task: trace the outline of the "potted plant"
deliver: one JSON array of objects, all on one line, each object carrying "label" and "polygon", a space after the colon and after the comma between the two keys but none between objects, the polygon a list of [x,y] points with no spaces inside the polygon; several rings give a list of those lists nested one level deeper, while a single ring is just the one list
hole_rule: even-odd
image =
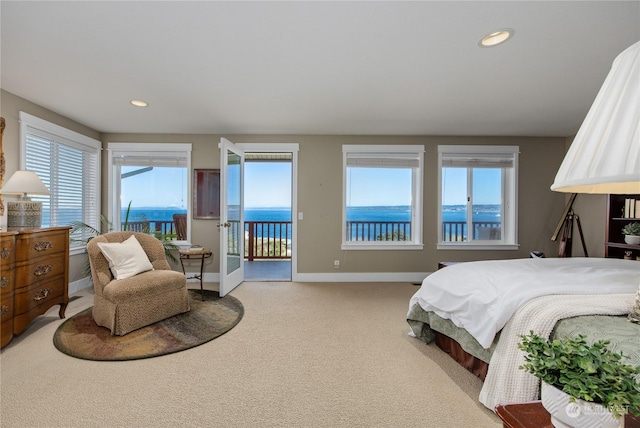
[{"label": "potted plant", "polygon": [[622,232],[625,236],[625,241],[627,244],[640,245],[640,223],[636,222],[626,224],[622,229]]},{"label": "potted plant", "polygon": [[[102,234],[113,230],[112,223],[102,215],[100,217],[100,231],[91,226],[81,221],[74,221],[70,223],[71,229],[70,233],[71,241],[80,242],[85,245],[93,238]],[[167,259],[173,262],[179,261],[177,254],[179,249],[171,240],[172,236],[166,235],[160,235],[146,228],[140,232],[152,235],[161,241],[163,245]],[[81,273],[85,276],[91,278],[91,271],[89,261],[87,258],[81,269]],[[131,208],[131,203],[130,201],[125,214],[123,226],[123,231],[129,230],[128,226],[129,220],[129,215]]]},{"label": "potted plant", "polygon": [[[621,427],[622,416],[627,413],[640,416],[640,366],[634,368],[624,363],[624,356],[606,348],[610,341],[600,340],[592,344],[587,343],[584,335],[551,341],[536,335],[532,330],[528,335],[522,335],[518,348],[525,352],[525,363],[519,367],[541,379],[541,397],[543,405],[551,415],[552,422],[555,427],[581,427],[586,426]],[[586,419],[600,418],[600,421],[593,424]]]}]

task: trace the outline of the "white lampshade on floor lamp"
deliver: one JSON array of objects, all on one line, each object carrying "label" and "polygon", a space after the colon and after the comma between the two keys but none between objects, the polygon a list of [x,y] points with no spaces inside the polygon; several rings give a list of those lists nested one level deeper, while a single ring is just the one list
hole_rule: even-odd
[{"label": "white lampshade on floor lamp", "polygon": [[640,194],[640,41],[620,53],[614,61],[611,69],[564,159],[558,171],[551,189],[555,191],[573,193],[612,194]]},{"label": "white lampshade on floor lamp", "polygon": [[29,199],[28,194],[50,195],[49,191],[34,171],[16,171],[0,190],[1,194],[18,194],[22,195],[18,201],[14,202],[7,202],[7,226],[10,228],[14,227],[23,228],[39,228],[41,225],[42,211],[42,202],[34,202]]}]

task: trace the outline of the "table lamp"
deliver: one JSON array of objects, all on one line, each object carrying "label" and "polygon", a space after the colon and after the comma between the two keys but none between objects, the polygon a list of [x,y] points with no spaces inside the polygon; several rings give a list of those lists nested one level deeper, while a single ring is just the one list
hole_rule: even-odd
[{"label": "table lamp", "polygon": [[18,194],[22,195],[17,202],[7,202],[7,225],[10,229],[12,227],[27,228],[39,228],[41,225],[42,211],[42,202],[35,202],[31,201],[27,194],[37,194],[48,195],[51,193],[39,178],[35,172],[20,170],[15,172],[0,190],[1,194]]}]

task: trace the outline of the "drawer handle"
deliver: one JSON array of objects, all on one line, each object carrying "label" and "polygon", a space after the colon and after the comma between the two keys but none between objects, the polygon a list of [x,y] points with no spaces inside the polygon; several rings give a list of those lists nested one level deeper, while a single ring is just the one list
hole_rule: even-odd
[{"label": "drawer handle", "polygon": [[10,248],[5,247],[4,246],[0,252],[0,257],[3,259],[7,259],[11,253]]},{"label": "drawer handle", "polygon": [[4,317],[7,312],[8,312],[9,308],[7,305],[2,305],[0,308],[0,318]]},{"label": "drawer handle", "polygon": [[33,300],[37,302],[38,301],[40,301],[44,299],[50,294],[52,290],[47,288],[39,290],[33,297]]},{"label": "drawer handle", "polygon": [[0,288],[6,288],[8,284],[9,280],[8,277],[4,276],[3,275],[0,279]]},{"label": "drawer handle", "polygon": [[36,276],[40,276],[44,275],[48,273],[52,270],[52,266],[50,265],[42,265],[37,267],[34,271],[34,275]]},{"label": "drawer handle", "polygon": [[45,251],[49,249],[53,248],[53,244],[49,241],[41,241],[37,243],[36,243],[34,247],[35,250],[38,251]]}]

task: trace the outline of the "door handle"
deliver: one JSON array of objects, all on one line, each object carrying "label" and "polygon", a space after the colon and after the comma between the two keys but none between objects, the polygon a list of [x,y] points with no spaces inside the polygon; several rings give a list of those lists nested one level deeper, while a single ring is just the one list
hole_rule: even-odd
[{"label": "door handle", "polygon": [[219,223],[216,225],[218,228],[223,227],[227,227],[227,228],[231,227],[231,223],[229,222],[225,222],[227,223]]}]

